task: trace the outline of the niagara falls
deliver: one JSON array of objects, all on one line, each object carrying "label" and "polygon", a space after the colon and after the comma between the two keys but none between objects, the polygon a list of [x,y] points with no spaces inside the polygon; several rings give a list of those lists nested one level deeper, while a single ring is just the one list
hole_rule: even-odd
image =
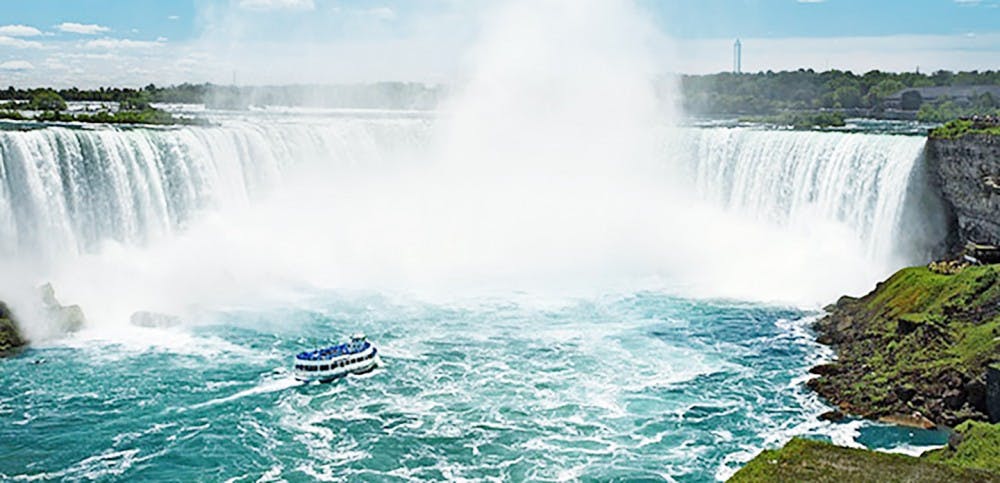
[{"label": "niagara falls", "polygon": [[863,3],[851,0],[780,1],[492,0],[482,2],[314,0],[15,0],[3,5],[0,20],[0,408],[0,481],[1000,481],[1000,152],[1000,4],[996,0]]}]

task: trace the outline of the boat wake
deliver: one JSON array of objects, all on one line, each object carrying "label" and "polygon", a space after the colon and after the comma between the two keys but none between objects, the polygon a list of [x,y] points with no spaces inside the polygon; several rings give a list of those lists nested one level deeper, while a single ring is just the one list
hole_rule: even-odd
[{"label": "boat wake", "polygon": [[293,377],[289,376],[278,379],[267,380],[260,383],[256,386],[236,393],[229,396],[214,399],[193,405],[186,408],[179,409],[178,412],[200,409],[230,402],[251,396],[281,391],[298,386],[305,385],[306,382],[297,380]]}]

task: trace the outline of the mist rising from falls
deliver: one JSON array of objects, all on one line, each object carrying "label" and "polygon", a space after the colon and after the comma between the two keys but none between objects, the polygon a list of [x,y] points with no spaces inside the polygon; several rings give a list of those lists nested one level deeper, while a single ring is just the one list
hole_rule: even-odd
[{"label": "mist rising from falls", "polygon": [[122,324],[136,309],[167,312],[277,299],[305,288],[418,292],[449,296],[480,292],[585,293],[643,289],[665,290],[697,296],[824,303],[845,292],[863,291],[920,247],[899,248],[910,175],[920,156],[923,139],[869,135],[674,128],[672,107],[658,103],[652,85],[655,36],[641,13],[627,2],[509,2],[490,15],[469,58],[464,86],[433,118],[344,116],[276,117],[250,114],[209,128],[80,130],[59,128],[0,132],[0,211],[2,262],[13,283],[35,284],[51,280],[65,303],[81,303],[95,325]]},{"label": "mist rising from falls", "polygon": [[181,306],[230,303],[295,286],[451,290],[491,284],[506,290],[583,286],[611,288],[616,282],[634,280],[700,296],[823,302],[845,291],[861,290],[899,265],[914,260],[927,241],[911,239],[904,215],[908,187],[922,152],[922,137],[723,129],[661,130],[655,164],[616,159],[625,169],[613,169],[593,158],[597,166],[555,164],[548,166],[456,163],[455,158],[433,159],[435,122],[424,119],[330,119],[280,122],[250,118],[215,128],[92,131],[54,128],[23,132],[0,132],[0,145],[4,266],[15,266],[32,284],[52,279],[67,300],[83,302],[99,317],[123,320],[135,309],[175,311]]}]

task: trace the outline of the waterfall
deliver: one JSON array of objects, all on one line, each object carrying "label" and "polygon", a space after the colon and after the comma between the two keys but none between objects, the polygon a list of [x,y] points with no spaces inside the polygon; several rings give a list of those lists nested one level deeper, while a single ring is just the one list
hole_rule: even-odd
[{"label": "waterfall", "polygon": [[908,187],[914,178],[914,169],[922,158],[925,141],[924,137],[878,134],[712,128],[691,130],[685,133],[687,157],[691,161],[687,168],[698,195],[716,205],[756,220],[781,225],[807,225],[824,221],[838,223],[848,227],[864,245],[864,255],[874,261],[887,260],[898,250],[927,251],[923,240],[912,240],[908,247],[901,232]]},{"label": "waterfall", "polygon": [[303,123],[234,121],[219,127],[188,127],[176,129],[84,128],[55,127],[27,130],[0,130],[0,254],[5,257],[93,252],[106,239],[128,244],[141,244],[176,233],[200,211],[247,205],[281,184],[283,172],[292,164],[311,162],[334,164],[373,163],[386,156],[394,145],[420,141],[423,121],[413,120],[379,121],[342,119],[315,124]]},{"label": "waterfall", "polygon": [[[200,305],[221,286],[231,290],[230,301],[253,297],[280,282],[331,287],[400,288],[499,283],[504,290],[577,284],[584,287],[657,277],[669,286],[688,285],[692,295],[823,303],[843,292],[858,293],[903,264],[916,262],[942,234],[913,227],[931,219],[922,212],[906,214],[925,202],[919,171],[924,139],[917,137],[856,133],[796,132],[733,128],[681,128],[664,134],[649,160],[641,150],[618,152],[598,137],[576,146],[564,144],[574,131],[536,139],[545,150],[503,144],[519,132],[511,125],[499,141],[442,134],[440,119],[399,115],[270,117],[249,115],[223,119],[216,127],[90,129],[62,127],[0,131],[0,262],[38,258],[43,269],[28,271],[31,283],[51,281],[70,298],[102,306],[123,305],[109,317],[126,318],[133,310],[173,307],[189,298]],[[106,299],[110,293],[135,292],[137,277],[147,277],[145,293],[130,293],[131,303]],[[92,282],[99,271],[106,281]]]}]

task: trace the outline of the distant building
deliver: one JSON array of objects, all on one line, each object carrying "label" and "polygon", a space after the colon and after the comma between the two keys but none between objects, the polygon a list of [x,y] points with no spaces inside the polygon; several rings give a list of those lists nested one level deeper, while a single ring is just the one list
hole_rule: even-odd
[{"label": "distant building", "polygon": [[935,103],[947,99],[960,105],[970,104],[974,98],[988,93],[995,99],[1000,100],[1000,86],[992,85],[974,85],[970,86],[940,86],[904,88],[887,97],[884,101],[884,106],[888,109],[919,110],[920,106],[925,102]]},{"label": "distant building", "polygon": [[741,74],[741,43],[739,39],[736,39],[733,49],[733,74]]}]

